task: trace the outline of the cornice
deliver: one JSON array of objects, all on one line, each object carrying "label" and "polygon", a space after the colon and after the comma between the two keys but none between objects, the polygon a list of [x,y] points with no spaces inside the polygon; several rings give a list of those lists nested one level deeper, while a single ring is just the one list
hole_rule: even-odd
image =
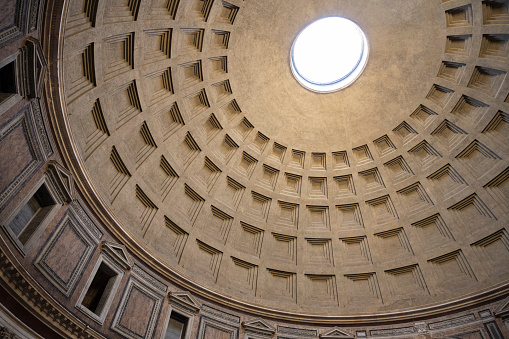
[{"label": "cornice", "polygon": [[77,337],[85,339],[103,339],[106,338],[91,328],[85,323],[71,313],[57,301],[45,291],[45,289],[40,285],[22,268],[23,266],[10,254],[5,243],[1,237],[0,250],[0,283],[15,299],[35,316],[50,328],[64,337]]},{"label": "cornice", "polygon": [[363,314],[347,316],[341,315],[322,315],[288,312],[256,305],[238,300],[224,295],[200,285],[183,275],[175,271],[142,245],[126,230],[101,198],[86,170],[83,162],[80,156],[72,134],[64,100],[62,81],[63,77],[63,23],[66,16],[69,0],[49,0],[46,9],[44,27],[45,38],[43,47],[48,59],[49,83],[46,83],[45,92],[53,132],[59,148],[60,153],[66,165],[74,176],[76,187],[97,217],[105,226],[132,254],[166,279],[203,298],[234,309],[254,315],[288,321],[303,323],[347,325],[375,324],[393,322],[413,321],[417,319],[438,316],[457,311],[501,298],[509,294],[509,280],[503,283],[486,290],[454,300],[419,308],[394,312],[374,314]]}]

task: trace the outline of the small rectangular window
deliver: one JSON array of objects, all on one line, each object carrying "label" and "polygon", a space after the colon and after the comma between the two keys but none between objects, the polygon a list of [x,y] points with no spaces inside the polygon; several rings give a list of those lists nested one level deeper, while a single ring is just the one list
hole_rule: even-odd
[{"label": "small rectangular window", "polygon": [[102,262],[90,284],[81,304],[96,315],[101,316],[101,314],[104,309],[106,303],[115,283],[118,274],[114,271],[106,264]]},{"label": "small rectangular window", "polygon": [[26,245],[39,226],[49,213],[56,203],[47,189],[45,185],[42,185],[21,209],[9,224],[11,230],[23,246]]},{"label": "small rectangular window", "polygon": [[16,78],[15,61],[13,61],[0,68],[0,103],[8,99],[12,95],[17,93],[16,84]]},{"label": "small rectangular window", "polygon": [[171,312],[170,318],[167,329],[164,339],[184,339],[186,334],[188,321],[188,318],[175,312]]}]

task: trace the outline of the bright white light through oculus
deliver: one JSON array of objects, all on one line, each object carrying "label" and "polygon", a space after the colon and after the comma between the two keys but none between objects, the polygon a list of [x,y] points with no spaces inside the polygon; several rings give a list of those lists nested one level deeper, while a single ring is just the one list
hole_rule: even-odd
[{"label": "bright white light through oculus", "polygon": [[350,20],[339,17],[328,17],[316,21],[306,27],[297,37],[293,45],[291,53],[291,67],[294,75],[301,85],[313,91],[322,92],[331,92],[344,88],[354,82],[363,70],[369,53],[367,39],[359,26]]}]

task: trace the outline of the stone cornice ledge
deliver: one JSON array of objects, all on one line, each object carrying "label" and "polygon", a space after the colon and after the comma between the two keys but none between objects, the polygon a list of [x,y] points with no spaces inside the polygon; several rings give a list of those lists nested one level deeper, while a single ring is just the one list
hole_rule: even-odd
[{"label": "stone cornice ledge", "polygon": [[209,300],[237,310],[255,315],[289,321],[305,323],[347,325],[354,325],[410,321],[422,318],[442,315],[446,313],[460,310],[504,297],[509,294],[509,282],[505,282],[489,289],[455,300],[411,310],[378,314],[343,316],[306,314],[283,311],[255,305],[232,298],[199,285],[183,275],[173,270],[142,245],[137,242],[132,235],[123,228],[121,223],[111,212],[102,199],[92,183],[82,161],[72,135],[65,105],[62,86],[58,86],[63,78],[62,55],[63,28],[61,24],[66,15],[69,0],[49,0],[46,9],[44,27],[44,37],[43,46],[48,62],[49,77],[52,81],[46,83],[45,94],[49,108],[48,112],[60,153],[66,164],[74,176],[79,191],[98,218],[119,241],[140,260],[144,262],[165,278],[187,290]]},{"label": "stone cornice ledge", "polygon": [[15,299],[35,316],[50,328],[64,337],[73,337],[87,339],[106,339],[101,334],[91,328],[84,322],[70,312],[51,296],[21,267],[23,267],[12,255],[8,249],[4,239],[0,237],[0,283]]}]

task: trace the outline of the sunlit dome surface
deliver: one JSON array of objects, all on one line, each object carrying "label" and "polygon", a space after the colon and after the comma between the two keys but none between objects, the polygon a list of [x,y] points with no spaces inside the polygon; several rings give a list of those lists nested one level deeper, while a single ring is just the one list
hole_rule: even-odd
[{"label": "sunlit dome surface", "polygon": [[346,87],[355,81],[362,72],[366,64],[369,51],[366,37],[360,27],[350,20],[339,17],[328,17],[316,21],[306,27],[297,37],[293,45],[291,53],[291,63],[292,71],[299,83],[310,90],[318,92],[332,92]]}]

